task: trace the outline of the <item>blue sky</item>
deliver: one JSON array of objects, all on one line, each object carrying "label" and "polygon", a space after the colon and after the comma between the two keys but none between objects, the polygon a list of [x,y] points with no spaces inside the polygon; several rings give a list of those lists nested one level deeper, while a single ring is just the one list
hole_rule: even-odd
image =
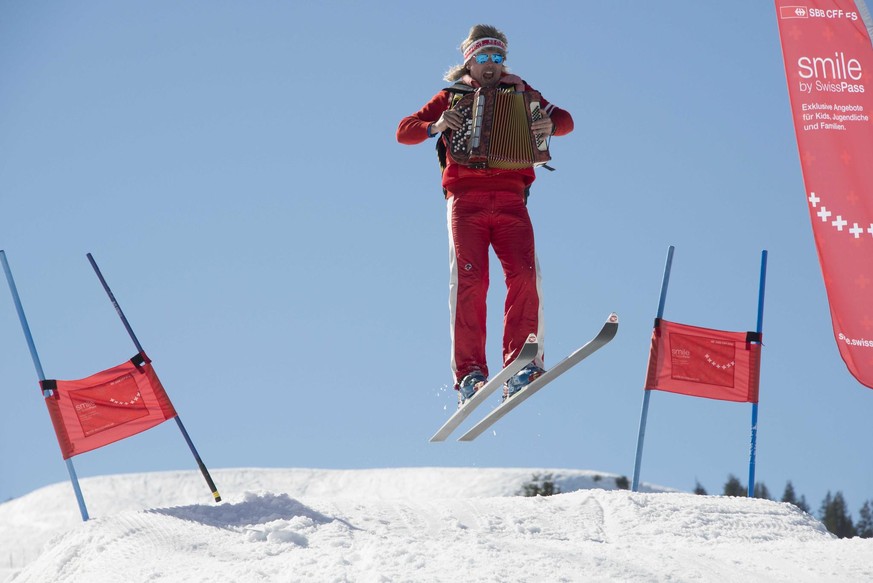
[{"label": "blue sky", "polygon": [[[853,515],[873,493],[870,457],[872,394],[848,374],[837,352],[807,213],[772,2],[745,0],[731,3],[580,2],[573,5],[506,2],[496,5],[332,2],[5,2],[0,5],[0,247],[8,254],[47,376],[77,379],[124,361],[135,351],[84,255],[93,253],[209,467],[283,467],[514,466],[584,468],[631,475],[651,330],[667,248],[677,247],[664,317],[694,325],[736,330],[754,329],[761,249],[769,251],[758,447],[757,477],[778,497],[789,479],[816,510],[827,490],[843,490]],[[410,148],[395,143],[395,126],[445,85],[441,74],[460,59],[456,48],[475,22],[491,22],[508,33],[510,68],[575,117],[576,132],[552,142],[554,173],[540,173],[529,202],[544,279],[547,363],[555,363],[593,335],[610,311],[618,312],[622,325],[613,344],[533,398],[472,444],[427,442],[456,404],[449,367],[447,235],[433,142]],[[717,494],[731,472],[746,482],[751,406],[656,393],[652,397],[641,479],[689,491],[697,480]],[[67,478],[10,296],[0,291],[0,501]],[[174,423],[74,459],[80,476],[196,467]],[[489,307],[491,365],[498,363],[503,280],[495,265]]]}]

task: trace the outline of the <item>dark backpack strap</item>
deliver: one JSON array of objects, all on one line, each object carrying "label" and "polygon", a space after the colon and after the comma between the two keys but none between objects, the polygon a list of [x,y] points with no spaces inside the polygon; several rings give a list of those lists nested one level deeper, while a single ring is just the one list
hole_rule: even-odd
[{"label": "dark backpack strap", "polygon": [[457,82],[449,87],[443,89],[443,91],[461,96],[465,95],[465,94],[474,92],[475,88],[467,84],[461,82]]}]

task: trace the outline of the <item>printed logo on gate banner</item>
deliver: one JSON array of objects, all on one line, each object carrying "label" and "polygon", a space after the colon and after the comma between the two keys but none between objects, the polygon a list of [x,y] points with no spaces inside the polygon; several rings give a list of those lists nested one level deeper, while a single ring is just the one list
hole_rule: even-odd
[{"label": "printed logo on gate banner", "polygon": [[149,412],[133,376],[129,373],[104,384],[68,392],[84,435],[87,437],[116,426],[124,424],[136,419],[147,416]]},{"label": "printed logo on gate banner", "polygon": [[780,8],[780,18],[784,19],[801,18],[809,18],[809,13],[808,8],[804,6],[784,6]]},{"label": "printed logo on gate banner", "polygon": [[736,348],[733,342],[719,339],[671,333],[670,338],[671,362],[671,377],[676,380],[727,387],[735,387]]}]

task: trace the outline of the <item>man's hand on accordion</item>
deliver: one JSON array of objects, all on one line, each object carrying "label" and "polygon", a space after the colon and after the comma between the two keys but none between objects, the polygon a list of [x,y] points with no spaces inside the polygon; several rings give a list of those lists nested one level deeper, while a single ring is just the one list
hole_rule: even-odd
[{"label": "man's hand on accordion", "polygon": [[554,124],[548,115],[543,111],[541,111],[541,118],[532,122],[531,125],[531,132],[535,134],[542,134],[546,136],[551,136],[554,129]]},{"label": "man's hand on accordion", "polygon": [[442,132],[448,130],[446,129],[459,130],[464,124],[464,118],[462,114],[454,110],[446,110],[432,126],[433,130],[436,132]]}]

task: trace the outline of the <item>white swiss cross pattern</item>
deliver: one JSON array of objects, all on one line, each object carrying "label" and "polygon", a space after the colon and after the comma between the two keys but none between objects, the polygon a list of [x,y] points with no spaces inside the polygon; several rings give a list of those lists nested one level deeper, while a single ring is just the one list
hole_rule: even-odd
[{"label": "white swiss cross pattern", "polygon": [[726,370],[735,366],[736,366],[736,362],[732,361],[724,364],[720,364],[714,360],[712,356],[707,352],[704,357],[708,364],[718,369],[722,370]]},{"label": "white swiss cross pattern", "polygon": [[[813,209],[819,208],[815,214],[820,218],[822,222],[828,222],[833,215],[824,205],[818,206],[822,199],[813,192],[810,192],[808,199]],[[866,232],[873,238],[873,222],[866,229],[857,222],[852,222],[852,227],[846,231],[856,239],[858,239]],[[844,228],[849,225],[849,221],[843,218],[843,216],[838,214],[830,223],[837,231],[844,232]]]}]

